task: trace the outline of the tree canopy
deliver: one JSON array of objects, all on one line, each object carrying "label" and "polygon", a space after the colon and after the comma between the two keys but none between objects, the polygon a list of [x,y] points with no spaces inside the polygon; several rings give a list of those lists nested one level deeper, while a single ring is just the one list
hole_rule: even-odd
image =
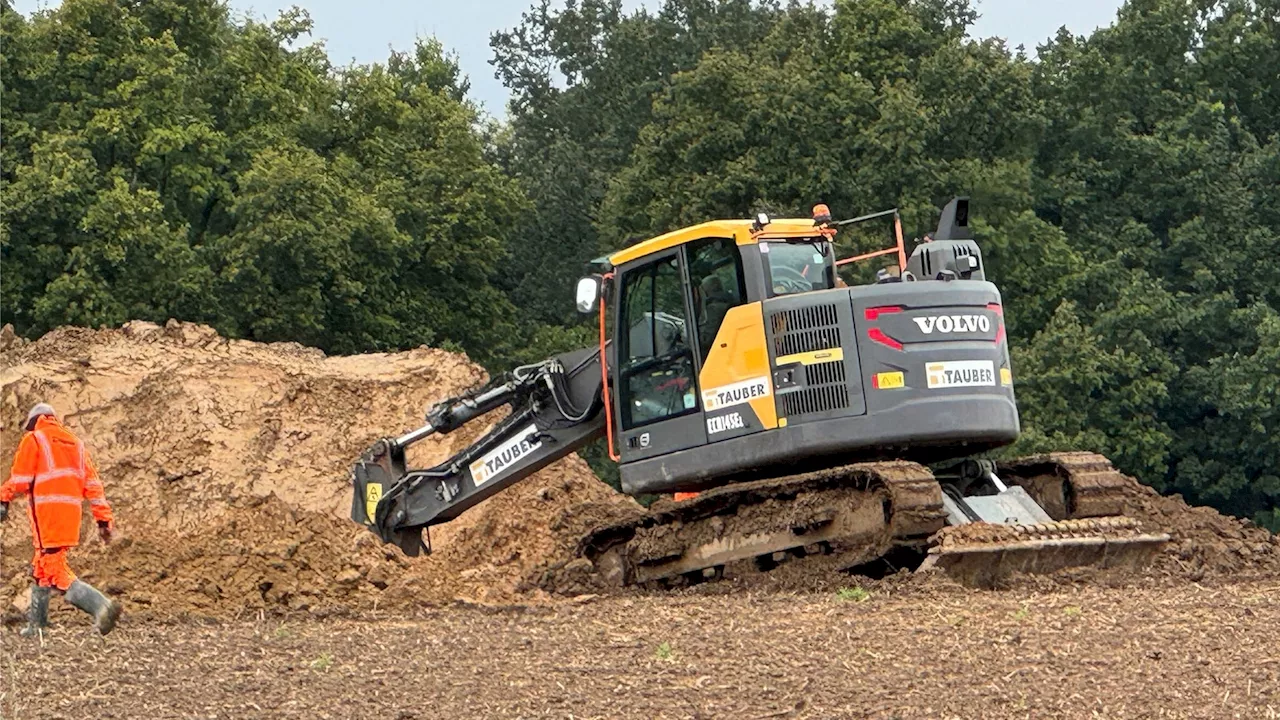
[{"label": "tree canopy", "polygon": [[463,350],[495,369],[584,343],[569,300],[573,281],[587,260],[647,236],[713,217],[743,217],[760,210],[795,215],[822,201],[841,216],[899,206],[909,235],[931,230],[941,203],[957,193],[974,197],[975,228],[1004,299],[1025,436],[1009,452],[1090,448],[1160,489],[1280,528],[1280,82],[1280,0],[1128,0],[1111,26],[1082,37],[1063,30],[1030,53],[995,38],[970,38],[975,12],[970,0],[837,0],[828,7],[763,0],[670,0],[626,13],[619,0],[537,0],[518,26],[492,35],[493,69],[513,95],[502,123],[478,115],[456,61],[434,40],[372,65],[333,67],[300,10],[266,23],[232,18],[221,2],[69,0],[27,19],[3,5],[0,275],[4,317],[29,336],[66,323],[93,325],[172,317],[209,322],[228,335],[265,340],[298,340],[340,353],[433,344]]},{"label": "tree canopy", "polygon": [[5,4],[1,11],[4,108],[0,180],[4,203],[2,284],[5,316],[22,334],[35,335],[61,324],[116,325],[133,318],[161,320],[172,317],[209,322],[228,335],[267,341],[292,339],[339,353],[431,343],[465,349],[485,361],[512,347],[515,307],[491,281],[504,262],[507,236],[526,201],[518,185],[489,160],[459,69],[437,42],[423,41],[410,53],[393,55],[386,64],[334,68],[319,44],[303,44],[311,23],[302,11],[288,12],[271,24],[232,20],[224,4],[210,0],[125,4],[107,0],[72,0],[26,19]]}]

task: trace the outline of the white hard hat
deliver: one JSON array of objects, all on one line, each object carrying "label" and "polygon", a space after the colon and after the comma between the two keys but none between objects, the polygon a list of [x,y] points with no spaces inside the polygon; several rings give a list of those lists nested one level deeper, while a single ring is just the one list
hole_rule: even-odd
[{"label": "white hard hat", "polygon": [[29,431],[34,429],[38,417],[43,416],[51,416],[56,417],[56,414],[51,405],[41,402],[32,407],[28,414],[24,427]]}]

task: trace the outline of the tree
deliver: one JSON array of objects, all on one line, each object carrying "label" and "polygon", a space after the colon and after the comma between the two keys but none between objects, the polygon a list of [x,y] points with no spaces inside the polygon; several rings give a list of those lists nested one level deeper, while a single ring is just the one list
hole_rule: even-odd
[{"label": "tree", "polygon": [[524,204],[519,188],[486,158],[485,141],[456,63],[433,41],[372,67],[332,68],[321,46],[304,43],[311,24],[304,11],[288,11],[271,23],[233,22],[217,0],[123,4],[107,0],[71,0],[26,20],[6,4],[0,7],[0,59],[4,74],[0,186],[6,211],[0,230],[4,315],[22,335],[36,335],[61,324],[114,325],[133,318],[163,321],[170,317],[207,322],[229,336],[306,342],[334,352],[401,348],[428,342],[469,352],[486,362],[521,344],[513,306],[491,281],[503,269],[508,237]]}]

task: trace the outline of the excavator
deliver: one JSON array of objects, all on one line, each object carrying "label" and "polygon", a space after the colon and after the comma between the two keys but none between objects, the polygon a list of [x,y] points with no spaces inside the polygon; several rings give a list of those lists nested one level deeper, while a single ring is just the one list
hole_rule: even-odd
[{"label": "excavator", "polygon": [[[423,426],[376,442],[354,463],[352,519],[411,556],[430,551],[428,527],[443,523],[602,436],[618,468],[622,491],[633,496],[665,496],[643,513],[592,529],[577,546],[601,581],[616,586],[702,582],[738,572],[759,572],[814,555],[829,556],[844,570],[878,577],[903,570],[942,569],[968,585],[991,586],[1013,572],[1048,572],[1074,566],[1141,567],[1170,539],[1122,513],[1135,484],[1095,453],[1070,452],[996,461],[989,456],[1018,439],[1020,427],[1000,292],[992,282],[969,224],[969,199],[958,196],[943,207],[937,229],[907,253],[898,209],[834,222],[826,205],[815,206],[812,218],[714,220],[654,237],[590,262],[576,289],[576,309],[597,319],[599,343],[512,370],[487,384],[430,406]],[[433,468],[408,468],[405,450],[429,436],[451,432],[503,408],[507,412],[472,444]],[[837,232],[873,220],[891,228],[892,246],[841,259]],[[869,275],[870,266],[848,267],[883,256],[897,261]],[[865,282],[848,284],[841,273],[860,268]]]}]

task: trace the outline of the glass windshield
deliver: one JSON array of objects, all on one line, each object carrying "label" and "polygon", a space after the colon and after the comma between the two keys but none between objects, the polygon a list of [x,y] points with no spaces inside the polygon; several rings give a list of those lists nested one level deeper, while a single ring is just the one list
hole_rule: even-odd
[{"label": "glass windshield", "polygon": [[834,276],[830,243],[822,239],[807,239],[781,242],[761,243],[761,249],[766,253],[770,284],[774,295],[782,295],[834,288]]}]

